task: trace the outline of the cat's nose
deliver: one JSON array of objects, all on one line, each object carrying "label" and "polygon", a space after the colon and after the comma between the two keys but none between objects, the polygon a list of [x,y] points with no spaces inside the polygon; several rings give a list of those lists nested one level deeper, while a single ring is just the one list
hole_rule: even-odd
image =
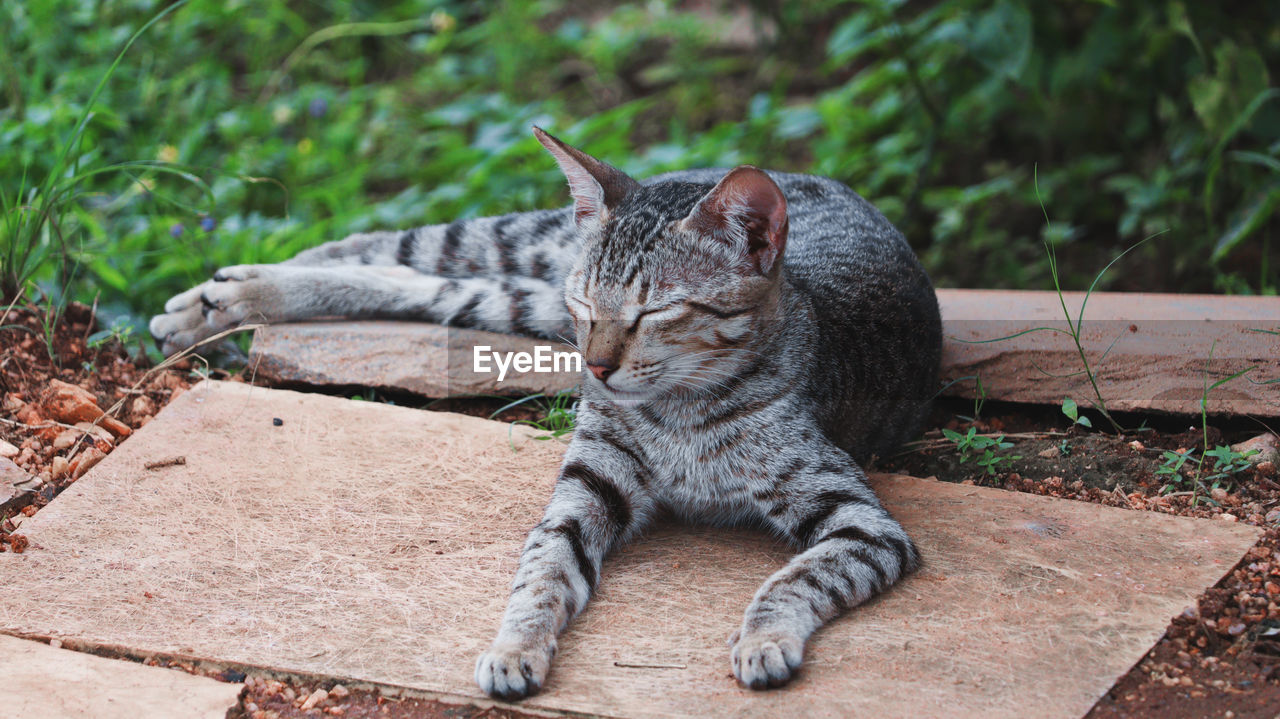
[{"label": "cat's nose", "polygon": [[598,363],[587,361],[587,367],[597,379],[603,382],[618,369],[618,365],[607,361]]}]

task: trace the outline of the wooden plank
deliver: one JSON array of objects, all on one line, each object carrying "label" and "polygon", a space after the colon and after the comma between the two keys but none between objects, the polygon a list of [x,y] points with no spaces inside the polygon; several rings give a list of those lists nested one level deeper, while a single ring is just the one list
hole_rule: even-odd
[{"label": "wooden plank", "polygon": [[540,345],[547,352],[573,352],[568,346],[545,340],[423,323],[384,321],[323,321],[276,325],[259,330],[254,337],[249,366],[252,373],[278,383],[336,387],[369,387],[402,391],[433,398],[472,395],[525,396],[531,394],[551,394],[575,387],[581,379],[578,372],[539,373],[511,370],[501,379],[495,362],[481,362],[492,371],[476,372],[476,348],[488,348],[486,353],[535,352]]},{"label": "wooden plank", "polygon": [[[1088,299],[1080,332],[1084,350],[1109,410],[1146,410],[1198,414],[1204,387],[1252,366],[1253,370],[1209,393],[1209,413],[1280,417],[1280,383],[1264,384],[1280,377],[1280,333],[1280,305],[1280,298],[1130,293],[1095,293]],[[982,290],[938,290],[944,323],[943,380],[949,384],[944,395],[975,398],[979,377],[986,398],[1016,402],[1057,404],[1067,397],[1086,407],[1094,397],[1079,351],[1067,330],[1063,302],[1073,318],[1078,318],[1085,293],[1065,292],[1062,300],[1053,292]]]},{"label": "wooden plank", "polygon": [[[78,643],[129,648],[138,655],[157,653],[413,688],[464,701],[480,696],[472,678],[475,658],[493,640],[525,535],[540,516],[566,445],[532,440],[520,428],[467,416],[227,383],[204,383],[191,389],[23,526],[33,545],[24,555],[0,554],[0,631],[60,636]],[[564,636],[546,689],[522,705],[545,710],[624,717],[736,716],[871,717],[1079,717],[1160,638],[1172,617],[1232,568],[1261,532],[1258,528],[899,476],[879,475],[872,482],[886,505],[916,539],[925,561],[919,573],[815,634],[798,680],[782,691],[756,692],[740,688],[731,676],[727,640],[759,585],[790,558],[791,551],[763,532],[671,526],[657,527],[607,561],[596,596]],[[172,456],[178,447],[187,463],[148,471],[148,462]]]},{"label": "wooden plank", "polygon": [[96,656],[54,647],[38,642],[0,635],[0,674],[4,679],[4,708],[6,716],[29,718],[78,717],[85,719],[133,719],[140,717],[159,719],[222,719],[237,702],[242,684],[224,683],[174,670]]},{"label": "wooden plank", "polygon": [[[1198,414],[1203,386],[1247,368],[1255,369],[1210,393],[1209,412],[1280,417],[1280,383],[1264,384],[1280,377],[1280,333],[1280,306],[1280,298],[1118,293],[1096,293],[1089,299],[1081,328],[1084,349],[1108,406],[1114,410],[1152,410]],[[395,389],[430,397],[469,394],[520,396],[571,389],[579,383],[579,375],[571,372],[548,374],[511,371],[504,380],[473,370],[473,347],[486,345],[497,351],[533,352],[538,345],[565,352],[569,348],[548,341],[426,324],[379,322],[326,322],[280,325],[260,331],[254,342],[251,365],[258,374],[277,382],[324,386],[367,386]],[[938,290],[944,324],[943,395],[973,398],[980,378],[987,398],[1006,401],[1056,404],[1069,397],[1086,407],[1094,395],[1072,338],[1054,331],[1024,332],[1043,327],[1065,330],[1067,325],[1058,296],[1053,292],[984,290]],[[1064,300],[1073,317],[1077,317],[1084,293],[1065,293]]]}]

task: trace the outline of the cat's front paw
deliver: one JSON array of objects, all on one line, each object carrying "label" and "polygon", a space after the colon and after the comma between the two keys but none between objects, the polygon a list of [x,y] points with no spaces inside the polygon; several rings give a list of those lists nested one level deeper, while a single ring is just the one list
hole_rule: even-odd
[{"label": "cat's front paw", "polygon": [[165,313],[154,317],[150,323],[150,329],[164,355],[171,355],[201,342],[219,332],[250,322],[271,320],[280,299],[272,275],[276,268],[260,265],[240,265],[220,269],[212,279],[173,297],[165,305]]},{"label": "cat's front paw", "polygon": [[804,640],[790,633],[779,630],[742,630],[731,637],[731,657],[733,672],[742,685],[756,690],[782,686],[789,682],[803,661]]},{"label": "cat's front paw", "polygon": [[555,653],[555,644],[540,648],[523,647],[515,644],[496,644],[480,656],[476,664],[475,679],[480,688],[490,696],[509,701],[521,699],[536,693],[542,688],[550,668],[551,660]]}]

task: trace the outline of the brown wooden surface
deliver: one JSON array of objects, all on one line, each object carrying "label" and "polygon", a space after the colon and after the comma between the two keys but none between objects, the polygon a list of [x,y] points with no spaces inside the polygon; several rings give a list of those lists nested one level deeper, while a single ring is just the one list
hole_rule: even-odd
[{"label": "brown wooden surface", "polygon": [[[1255,369],[1208,394],[1210,413],[1280,417],[1280,383],[1263,384],[1280,378],[1280,335],[1267,333],[1280,331],[1280,298],[1130,293],[1096,293],[1088,299],[1081,328],[1084,348],[1108,408],[1115,410],[1153,410],[1198,414],[1205,386],[1250,367]],[[1070,397],[1085,408],[1095,398],[1073,339],[1059,331],[1026,331],[1044,327],[1064,330],[1068,327],[1062,301],[1054,292],[959,290],[938,291],[944,323],[943,381],[952,383],[943,394],[972,398],[978,393],[975,378],[980,378],[986,397],[997,400],[1057,404]],[[1064,293],[1065,305],[1073,320],[1079,317],[1084,293]]]},{"label": "brown wooden surface", "polygon": [[[529,441],[519,428],[476,418],[226,383],[204,383],[187,392],[22,527],[33,543],[25,554],[0,553],[0,631],[60,636],[95,644],[412,687],[456,698],[474,697],[473,661],[496,631],[523,538],[548,498],[563,444]],[[851,612],[814,636],[799,680],[785,690],[759,693],[739,688],[731,677],[726,640],[761,581],[786,562],[791,551],[758,532],[660,527],[608,560],[597,596],[563,639],[547,690],[526,704],[541,709],[639,717],[701,716],[1072,717],[1081,715],[1161,636],[1170,619],[1231,568],[1258,535],[1258,529],[907,477],[878,476],[876,490],[920,544],[924,569],[875,602]],[[187,463],[148,471],[146,463],[177,454]]]},{"label": "brown wooden surface", "polygon": [[[1280,331],[1280,298],[1120,293],[1095,293],[1088,301],[1082,331],[1086,353],[1108,406],[1115,410],[1153,410],[1198,414],[1203,387],[1250,366],[1255,370],[1209,393],[1209,412],[1280,417],[1280,383],[1263,383],[1280,378],[1280,336],[1259,330]],[[257,373],[272,380],[322,386],[365,386],[396,389],[430,397],[466,394],[526,395],[570,389],[580,382],[577,374],[512,373],[505,382],[471,372],[470,346],[482,344],[506,351],[528,350],[546,341],[424,324],[381,322],[323,322],[274,326],[260,332],[254,343],[252,365]],[[1077,348],[1068,336],[1052,331],[1023,332],[1041,327],[1067,328],[1062,305],[1056,293],[1024,291],[938,290],[944,325],[943,379],[947,396],[975,398],[979,377],[986,397],[997,400],[1058,404],[1068,397],[1087,407],[1094,399]],[[1078,317],[1083,293],[1065,293],[1066,306],[1073,318]]]},{"label": "brown wooden surface", "polygon": [[222,719],[237,702],[242,684],[225,683],[175,670],[143,665],[131,661],[110,659],[53,647],[46,644],[0,635],[0,675],[3,679],[3,703],[6,716],[24,719],[48,719],[78,717],[98,719]]}]

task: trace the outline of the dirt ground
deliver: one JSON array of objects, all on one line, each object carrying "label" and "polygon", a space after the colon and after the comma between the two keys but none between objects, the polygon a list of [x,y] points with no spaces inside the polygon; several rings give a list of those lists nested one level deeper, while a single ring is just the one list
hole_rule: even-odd
[{"label": "dirt ground", "polygon": [[[1057,409],[992,404],[977,422],[959,419],[973,404],[948,401],[939,405],[922,440],[875,464],[874,469],[991,486],[1125,508],[1249,523],[1266,529],[1266,534],[1233,571],[1172,621],[1163,639],[1094,708],[1089,717],[1274,717],[1280,714],[1280,475],[1273,464],[1250,468],[1211,491],[1187,482],[1168,492],[1167,477],[1157,474],[1165,452],[1200,447],[1204,439],[1195,418],[1125,418],[1135,424],[1150,419],[1152,427],[1119,435],[1069,427]],[[104,456],[204,374],[223,379],[238,379],[219,370],[209,371],[190,359],[167,368],[151,367],[136,348],[111,340],[89,347],[96,326],[90,307],[71,305],[55,328],[51,351],[37,315],[25,309],[11,310],[0,325],[0,452],[41,482],[37,491],[0,509],[0,551],[22,551],[26,544],[20,525]],[[344,688],[335,681],[291,681],[227,670],[211,675],[226,681],[246,681],[241,701],[228,717],[250,719],[321,716],[429,718],[526,717],[510,710],[387,697],[375,691]],[[993,474],[960,457],[953,442],[942,435],[942,427],[965,433],[972,426],[978,434],[1001,435],[1012,444]],[[1237,442],[1264,431],[1261,426],[1242,419],[1210,424],[1209,444]],[[84,423],[64,415],[71,394],[109,416]],[[489,416],[493,402],[453,400],[427,407]],[[156,657],[147,662],[211,673]],[[504,419],[528,419],[530,410],[523,407]]]}]

